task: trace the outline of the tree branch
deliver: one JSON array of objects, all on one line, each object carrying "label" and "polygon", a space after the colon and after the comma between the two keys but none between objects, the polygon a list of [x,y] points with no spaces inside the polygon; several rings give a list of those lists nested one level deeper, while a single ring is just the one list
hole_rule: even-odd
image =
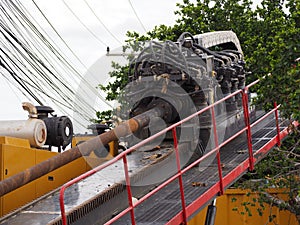
[{"label": "tree branch", "polygon": [[276,206],[280,209],[288,210],[289,211],[294,214],[297,214],[297,210],[296,212],[295,207],[292,206],[288,203],[283,200],[276,197],[266,192],[262,192],[262,200],[267,203],[270,204],[272,204]]}]

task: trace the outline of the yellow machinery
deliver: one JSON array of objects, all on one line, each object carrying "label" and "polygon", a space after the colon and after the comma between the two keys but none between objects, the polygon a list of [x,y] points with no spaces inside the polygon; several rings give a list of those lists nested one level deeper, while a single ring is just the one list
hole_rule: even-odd
[{"label": "yellow machinery", "polygon": [[[265,224],[278,224],[299,225],[295,215],[285,210],[279,210],[279,208],[275,206],[271,206],[267,204],[264,204],[265,208],[262,215],[260,216],[257,210],[261,208],[258,203],[254,204],[253,199],[258,197],[256,193],[251,193],[250,190],[232,189],[227,189],[223,195],[218,197],[216,202],[217,210],[215,221],[215,225],[242,225]],[[195,217],[189,221],[188,225],[204,225],[207,211],[207,207],[206,207],[198,213]],[[272,194],[277,195],[281,198],[285,199],[287,195],[284,189],[269,189],[268,193]],[[242,204],[246,202],[250,202],[254,205],[248,205],[250,211],[252,215],[250,217]],[[273,216],[273,221],[269,221],[269,216]]]},{"label": "yellow machinery", "polygon": [[[0,198],[0,217],[23,205],[57,188],[63,184],[109,159],[116,154],[116,146],[114,142],[109,143],[111,152],[106,157],[100,158],[93,153],[88,156],[82,157],[59,168],[37,179],[22,187],[7,194]],[[60,153],[48,151],[43,149],[31,148],[29,142],[30,140],[11,137],[3,136],[0,139],[0,144],[1,180],[3,180],[26,169],[31,167]],[[72,142],[75,146],[77,142],[88,140],[92,136],[78,136],[74,138]]]},{"label": "yellow machinery", "polygon": [[[117,142],[109,142],[109,154],[101,156],[94,151],[88,156],[81,157],[43,176],[5,195],[0,198],[0,215],[1,217],[22,206],[52,191],[68,181],[93,168],[117,155],[118,151]],[[248,195],[246,190],[228,189],[225,194],[217,198],[217,209],[215,225],[229,225],[233,224],[237,225],[268,224],[270,215],[275,215],[273,223],[278,224],[286,224],[287,220],[289,225],[296,225],[298,223],[294,215],[286,211],[280,211],[277,207],[273,207],[266,205],[262,217],[257,212],[258,205],[249,206],[253,216],[249,216],[247,212],[242,214],[245,210],[241,203],[251,201],[256,194]],[[26,139],[4,136],[0,136],[0,162],[1,166],[0,179],[1,181],[20,172],[52,157],[60,153],[56,152],[52,152],[42,148],[34,148],[30,146],[30,141]],[[207,207],[198,212],[189,222],[189,225],[205,224]],[[72,142],[72,146],[82,143],[95,136],[93,135],[78,135],[73,137]],[[268,193],[280,195],[284,195],[284,190],[272,189]]]},{"label": "yellow machinery", "polygon": [[[108,146],[104,145],[110,151],[98,151],[94,148],[87,154],[59,167],[28,183],[0,197],[0,215],[1,217],[18,208],[50,192],[70,180],[112,158],[118,154],[118,148],[116,142],[107,142]],[[26,138],[3,136],[0,135],[0,156],[1,168],[0,177],[1,181],[13,176],[46,160],[61,153],[49,151],[49,148],[39,147],[33,147],[33,143],[38,144],[44,142],[47,146],[46,135],[55,133],[54,129],[50,131],[44,132],[44,127],[42,124],[34,138]],[[290,225],[298,224],[295,216],[283,211],[279,212],[279,209],[274,207],[271,209],[266,207],[262,217],[257,214],[255,206],[250,209],[254,212],[251,217],[240,213],[244,210],[241,203],[248,201],[251,196],[246,195],[246,191],[233,190],[229,189],[225,194],[217,199],[217,205],[216,224],[229,225],[234,224],[239,225],[262,224],[267,224],[269,213],[276,215],[274,222],[281,224],[285,221],[289,221]],[[189,225],[204,224],[206,215],[206,208],[196,214],[189,222]],[[73,136],[72,143],[73,148],[78,144],[94,137],[94,135],[83,135]],[[28,120],[39,120],[33,117],[36,113],[29,110],[32,117]],[[15,133],[19,132],[20,126],[15,126]],[[25,133],[28,137],[32,134],[26,130],[21,136]],[[44,121],[49,125],[50,123],[47,116]],[[66,123],[65,129],[72,127]],[[53,121],[57,122],[59,118],[55,117]],[[11,133],[12,127],[6,127]],[[132,126],[136,123],[128,123]],[[64,117],[62,120],[68,122]],[[54,143],[53,138],[50,143]],[[61,141],[59,143],[63,144],[65,142]],[[25,178],[29,175],[25,173]],[[20,124],[18,121],[16,124]],[[235,201],[232,200],[235,197]],[[233,210],[235,207],[237,210]]]},{"label": "yellow machinery", "polygon": [[[72,146],[74,146],[96,136],[98,134],[73,136],[72,122],[65,116],[60,117],[54,116],[48,118],[48,114],[53,112],[52,108],[45,106],[34,106],[29,103],[23,103],[23,109],[29,112],[29,117],[27,120],[5,121],[0,121],[0,162],[1,164],[0,181],[4,180],[28,169],[60,153],[62,146],[63,150],[72,140]],[[104,151],[95,149],[89,154],[80,157],[75,160],[63,165],[52,171],[15,190],[0,197],[0,217],[44,195],[57,188],[68,181],[99,165],[115,156],[118,152],[117,146],[116,142],[110,142]],[[50,151],[54,145],[58,151]]]},{"label": "yellow machinery", "polygon": [[[118,143],[115,141],[111,142],[110,142],[107,147],[108,149],[107,154],[101,155],[100,159],[101,158],[105,158],[109,159],[117,155],[118,153]],[[87,134],[88,135],[75,135],[72,139],[72,146],[75,146],[92,138],[96,136],[95,135],[91,135]],[[95,157],[93,158],[98,157],[98,159],[100,155],[97,156],[97,151],[95,151],[91,153],[91,156]]]},{"label": "yellow machinery", "polygon": [[[109,159],[116,153],[116,143],[110,142],[110,154],[105,158],[99,158],[93,153],[87,157],[82,157],[60,168],[55,170],[28,184],[0,198],[0,217],[14,210],[55,189],[63,184]],[[281,211],[276,207],[271,208],[266,206],[263,216],[259,216],[255,206],[251,207],[253,216],[241,215],[243,208],[242,203],[248,201],[253,198],[253,195],[249,196],[245,190],[228,189],[225,194],[217,198],[217,211],[215,225],[229,225],[234,224],[239,225],[262,224],[266,224],[270,212],[277,217],[273,220],[278,224],[283,224],[288,220],[290,225],[296,225],[297,223],[295,216],[286,211]],[[47,151],[41,149],[31,148],[28,140],[24,139],[9,137],[0,137],[1,175],[1,180],[11,176],[53,156],[61,153]],[[197,214],[193,219],[189,221],[188,225],[204,224],[206,215],[207,207]],[[72,141],[73,146],[92,137],[88,135],[75,136]],[[278,193],[283,195],[282,190],[275,189],[270,191],[270,193]],[[237,208],[237,211],[232,209]]]},{"label": "yellow machinery", "polygon": [[[106,158],[99,158],[93,153],[87,157],[82,157],[60,168],[55,170],[28,184],[0,198],[0,217],[41,196],[50,192],[63,184],[109,159],[117,153],[116,143],[109,143],[110,153]],[[266,206],[263,216],[259,216],[257,212],[257,206],[250,207],[252,212],[252,217],[247,214],[241,215],[243,208],[242,203],[250,200],[254,197],[253,194],[249,196],[247,190],[228,189],[225,194],[217,198],[217,211],[215,225],[229,225],[234,224],[239,225],[262,224],[266,224],[269,214],[276,215],[274,221],[278,224],[283,224],[288,220],[290,225],[296,225],[297,223],[295,216],[286,211],[281,211],[276,207],[271,208]],[[0,137],[1,175],[1,180],[11,176],[53,156],[60,153],[47,151],[42,149],[31,148],[28,140],[24,139],[9,137]],[[206,215],[207,207],[197,214],[194,218],[189,221],[188,225],[204,224]],[[74,147],[76,144],[89,139],[94,136],[88,135],[81,135],[73,137],[72,144]],[[273,194],[276,193],[280,195],[284,195],[283,190],[274,189],[269,192]]]}]

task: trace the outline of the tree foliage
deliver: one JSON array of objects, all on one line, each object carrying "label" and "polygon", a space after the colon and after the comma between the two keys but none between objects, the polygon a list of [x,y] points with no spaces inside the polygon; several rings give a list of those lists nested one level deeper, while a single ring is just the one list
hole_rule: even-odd
[{"label": "tree foliage", "polygon": [[[288,139],[285,140],[280,148],[276,148],[264,159],[260,163],[256,165],[254,172],[248,173],[234,185],[238,187],[250,189],[257,193],[258,197],[253,199],[252,205],[256,202],[266,203],[277,207],[281,210],[287,210],[296,215],[298,222],[300,221],[300,189],[299,191],[300,179],[300,132],[295,130]],[[284,199],[276,195],[269,194],[266,190],[271,187],[274,188],[280,188],[284,190],[284,194],[288,197]],[[257,209],[263,212],[264,205],[261,204]]]},{"label": "tree foliage", "polygon": [[106,100],[110,101],[115,100],[120,92],[126,85],[128,81],[128,66],[122,66],[117,63],[113,62],[112,63],[112,67],[114,70],[110,72],[109,73],[110,77],[114,78],[114,80],[110,82],[106,85],[99,84],[99,88],[104,91],[105,91],[106,95]]},{"label": "tree foliage", "polygon": [[[127,32],[128,42],[143,41],[152,39],[176,41],[182,32],[187,31],[193,34],[222,30],[231,30],[235,32],[240,40],[249,69],[254,74],[248,78],[249,82],[272,72],[272,76],[267,78],[261,85],[262,93],[260,100],[265,104],[273,100],[278,100],[277,92],[282,78],[287,74],[293,74],[294,83],[289,85],[294,90],[298,89],[299,85],[299,70],[292,67],[294,60],[300,56],[300,42],[297,40],[300,35],[300,2],[296,0],[282,1],[284,0],[263,0],[260,6],[253,8],[253,4],[251,0],[218,0],[214,1],[206,0],[199,0],[195,3],[185,0],[181,3],[177,3],[178,10],[174,13],[179,16],[174,26],[170,26],[162,25],[156,26],[153,30],[141,35],[136,32]],[[114,73],[110,75],[116,79],[116,82],[100,88],[108,93],[107,98],[111,100],[118,96],[118,91],[123,84],[127,82],[126,70],[119,73]],[[277,103],[285,103],[286,93],[282,93],[284,97]],[[298,116],[299,112],[297,113],[294,109],[294,116]]]},{"label": "tree foliage", "polygon": [[[231,30],[236,33],[240,41],[248,67],[252,74],[247,80],[250,81],[260,78],[265,77],[260,83],[258,91],[259,97],[257,101],[267,107],[275,101],[281,105],[281,111],[284,116],[288,118],[292,117],[300,122],[300,64],[294,60],[300,57],[300,0],[262,0],[260,5],[254,8],[252,0],[200,0],[194,1],[184,0],[180,3],[177,3],[178,10],[174,13],[179,17],[173,26],[160,25],[143,35],[133,32],[127,32],[128,42],[143,41],[152,39],[176,41],[182,32],[186,31],[194,34],[198,34],[206,32],[222,30]],[[284,176],[287,182],[283,183],[285,187],[289,187],[291,191],[290,200],[293,204],[286,203],[290,206],[297,205],[298,208],[300,203],[295,200],[299,198],[299,188],[300,184],[299,179],[293,183],[288,179],[294,179],[300,175],[296,173],[294,177],[287,175],[292,168],[299,172],[298,166],[300,162],[299,149],[299,134],[295,134],[294,136],[287,140],[284,146],[279,150],[271,154],[258,168],[261,172],[260,176],[265,178],[267,170],[270,170],[269,176],[270,184],[273,184]],[[127,80],[126,68],[118,67],[116,73],[112,73],[111,76],[116,78],[115,82],[111,83],[107,86],[99,86],[108,93],[107,99],[112,100],[117,96],[122,85],[126,84]],[[287,170],[279,171],[282,164]],[[278,171],[285,173],[278,175]]]}]

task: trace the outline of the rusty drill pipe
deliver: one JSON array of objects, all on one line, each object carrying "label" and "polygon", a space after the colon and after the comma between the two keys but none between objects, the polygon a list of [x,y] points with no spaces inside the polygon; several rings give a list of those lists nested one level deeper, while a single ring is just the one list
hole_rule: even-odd
[{"label": "rusty drill pipe", "polygon": [[115,141],[122,137],[126,136],[139,130],[139,129],[148,125],[150,121],[150,118],[157,117],[162,117],[164,114],[164,110],[160,108],[153,108],[122,123],[114,129],[104,133],[81,144],[51,158],[23,171],[8,178],[0,182],[0,197],[34,180],[39,178],[44,175],[54,170],[83,156],[89,155],[92,151],[107,144],[112,141]]}]

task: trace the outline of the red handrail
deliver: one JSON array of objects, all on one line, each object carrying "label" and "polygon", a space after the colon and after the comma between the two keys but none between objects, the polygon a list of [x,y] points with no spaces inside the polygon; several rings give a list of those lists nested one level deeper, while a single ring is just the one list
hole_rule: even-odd
[{"label": "red handrail", "polygon": [[[213,154],[216,154],[218,163],[219,181],[219,193],[223,194],[224,191],[222,171],[222,166],[220,156],[220,148],[228,143],[241,134],[246,131],[247,135],[249,159],[249,165],[250,171],[254,166],[254,160],[252,148],[251,133],[251,128],[259,122],[256,122],[250,125],[248,106],[248,89],[260,81],[257,80],[250,84],[243,90],[238,90],[235,92],[197,112],[174,124],[144,140],[143,140],[130,148],[121,153],[109,161],[91,170],[68,182],[61,187],[60,192],[60,202],[62,222],[63,225],[67,225],[67,220],[64,203],[64,195],[66,188],[67,188],[78,182],[115,163],[121,159],[123,159],[124,168],[129,204],[129,206],[105,224],[110,224],[116,221],[129,212],[130,212],[131,220],[132,224],[135,224],[134,212],[134,208],[172,182],[177,178],[179,180],[182,208],[181,215],[182,213],[182,222],[186,224],[188,215],[187,215],[182,178],[182,175],[193,167],[201,162]],[[164,134],[172,129],[172,131],[178,172],[162,183],[150,192],[142,197],[133,204],[130,184],[130,179],[128,171],[127,159],[126,156],[130,153],[152,140]],[[179,157],[176,129],[175,128],[208,110],[211,110],[213,129],[214,134],[215,148],[183,169],[180,166],[180,155]],[[214,107],[232,97],[239,94],[242,95],[242,100],[245,122],[245,127],[221,143],[220,144],[218,139],[216,121]],[[266,114],[269,115],[273,112],[275,112],[276,123],[278,124],[278,117],[277,110],[279,106],[274,105],[275,109]],[[266,119],[266,115],[258,120]],[[277,132],[279,128],[277,124]]]},{"label": "red handrail", "polygon": [[185,224],[187,223],[186,208],[184,194],[184,190],[182,176],[181,170],[180,159],[178,148],[178,144],[177,137],[176,128],[175,126],[172,130],[173,139],[174,143],[174,147],[176,156],[176,160],[177,168],[179,176],[178,178],[180,191],[181,201],[182,205],[183,219],[183,223]]},{"label": "red handrail", "polygon": [[133,206],[132,195],[131,189],[130,180],[128,169],[128,165],[126,155],[123,156],[124,171],[125,173],[126,187],[128,195],[128,199],[129,205],[130,213],[132,224],[133,225],[135,225],[134,208]]},{"label": "red handrail", "polygon": [[254,161],[253,154],[252,141],[252,137],[251,130],[249,113],[248,106],[248,87],[245,87],[242,93],[242,102],[243,106],[244,118],[247,129],[247,141],[249,157],[249,170],[252,171],[254,170]]},{"label": "red handrail", "polygon": [[222,172],[222,168],[220,154],[219,140],[217,132],[217,126],[216,122],[215,113],[214,107],[211,108],[211,113],[213,129],[214,136],[215,148],[217,152],[216,156],[217,158],[218,171],[220,182],[220,193],[222,196],[224,192],[223,179]]},{"label": "red handrail", "polygon": [[277,102],[275,100],[274,104],[275,114],[276,119],[276,123],[277,139],[277,146],[279,147],[281,144],[280,135],[280,131],[278,117],[279,119],[278,114]]}]

